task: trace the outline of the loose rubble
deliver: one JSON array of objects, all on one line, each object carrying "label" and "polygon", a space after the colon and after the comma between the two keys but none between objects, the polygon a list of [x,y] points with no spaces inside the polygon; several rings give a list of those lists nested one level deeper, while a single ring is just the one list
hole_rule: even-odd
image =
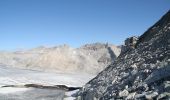
[{"label": "loose rubble", "polygon": [[170,11],[162,17],[157,23],[150,28],[141,36],[132,40],[136,40],[131,42],[133,45],[124,45],[121,53],[114,63],[110,64],[107,68],[100,73],[93,79],[86,84],[77,94],[78,98],[76,99],[81,100],[111,100],[124,99],[128,100],[137,99],[141,100],[142,99],[146,99],[150,100],[155,99],[170,99]]}]

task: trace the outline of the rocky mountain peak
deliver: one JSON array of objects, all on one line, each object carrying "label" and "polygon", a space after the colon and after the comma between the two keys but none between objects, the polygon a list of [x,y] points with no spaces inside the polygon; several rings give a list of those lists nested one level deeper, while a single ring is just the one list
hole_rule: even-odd
[{"label": "rocky mountain peak", "polygon": [[136,99],[163,99],[170,98],[170,93],[169,95],[170,89],[169,90],[170,84],[170,79],[169,81],[170,73],[169,67],[170,65],[170,11],[168,11],[168,13],[163,16],[157,23],[150,28],[141,36],[140,36],[135,45],[135,48],[125,51],[127,52],[122,52],[115,62],[111,64],[83,87],[81,91],[78,92],[77,97],[78,100],[94,100],[98,99],[102,100],[119,99],[125,99],[129,100]]},{"label": "rocky mountain peak", "polygon": [[147,30],[144,34],[140,36],[138,43],[139,44],[143,42],[151,41],[150,40],[151,38],[155,38],[159,36],[157,35],[161,35],[165,34],[165,32],[169,30],[170,20],[170,10],[156,23],[154,24],[156,25],[154,25]]}]

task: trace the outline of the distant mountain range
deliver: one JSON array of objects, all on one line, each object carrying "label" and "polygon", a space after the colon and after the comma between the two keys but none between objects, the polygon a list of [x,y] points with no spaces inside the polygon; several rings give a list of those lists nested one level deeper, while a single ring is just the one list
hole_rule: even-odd
[{"label": "distant mountain range", "polygon": [[25,50],[12,52],[0,52],[0,64],[4,66],[16,67],[18,68],[31,69],[48,71],[52,71],[71,72],[82,72],[94,74],[98,73],[104,69],[108,65],[114,61],[120,53],[120,48],[111,44],[95,43],[93,44],[87,44],[79,48],[74,48],[67,46],[69,45],[64,45],[53,47],[48,48],[43,46],[35,48],[29,50]]}]

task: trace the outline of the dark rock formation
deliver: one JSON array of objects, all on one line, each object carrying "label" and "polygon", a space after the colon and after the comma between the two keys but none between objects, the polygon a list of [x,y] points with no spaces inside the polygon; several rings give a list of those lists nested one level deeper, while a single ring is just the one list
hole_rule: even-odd
[{"label": "dark rock formation", "polygon": [[67,91],[71,91],[76,90],[82,88],[80,87],[69,87],[65,85],[60,85],[48,86],[37,84],[27,84],[23,85],[10,85],[2,86],[2,88],[8,87],[12,87],[25,88],[23,87],[28,88],[33,88],[46,89],[55,89]]},{"label": "dark rock formation", "polygon": [[138,37],[133,36],[133,37],[128,38],[125,40],[125,44],[126,46],[134,48],[135,47],[138,40]]},{"label": "dark rock formation", "polygon": [[119,99],[125,99],[129,100],[134,99],[165,99],[170,98],[170,69],[169,71],[170,65],[170,11],[162,17],[157,23],[150,28],[141,36],[138,38],[137,43],[133,42],[131,43],[135,43],[135,48],[125,51],[127,52],[122,52],[115,62],[110,65],[93,79],[90,81],[78,92],[77,97],[78,100],[94,100],[98,99],[102,100]]}]

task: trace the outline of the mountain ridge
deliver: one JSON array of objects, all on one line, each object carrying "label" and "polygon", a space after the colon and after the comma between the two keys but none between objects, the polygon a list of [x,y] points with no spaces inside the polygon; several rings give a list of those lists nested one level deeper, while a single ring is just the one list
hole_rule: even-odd
[{"label": "mountain ridge", "polygon": [[[88,82],[77,94],[77,99],[80,100],[96,100],[124,99],[128,100],[137,99],[155,99],[170,98],[169,89],[168,87],[170,87],[169,74],[165,74],[170,71],[169,70],[170,60],[170,11],[168,11],[159,21],[150,28],[142,35],[141,36],[135,45],[125,52],[122,52],[116,60],[105,69],[101,72],[93,79]],[[161,75],[161,77],[156,77],[153,75],[157,75],[157,76]],[[152,84],[147,83],[152,81]],[[166,71],[165,69],[168,69],[167,72]]]},{"label": "mountain ridge", "polygon": [[[1,65],[10,66],[15,67],[32,69],[41,70],[50,70],[66,72],[77,72],[81,71],[83,72],[98,73],[110,63],[114,61],[114,59],[118,56],[120,52],[120,48],[117,47],[111,44],[97,43],[93,43],[95,44],[88,44],[83,46],[79,48],[73,48],[67,45],[63,45],[52,47],[39,47],[28,50],[17,51],[13,52],[0,52],[0,61]],[[112,56],[111,54],[112,52]]]}]

